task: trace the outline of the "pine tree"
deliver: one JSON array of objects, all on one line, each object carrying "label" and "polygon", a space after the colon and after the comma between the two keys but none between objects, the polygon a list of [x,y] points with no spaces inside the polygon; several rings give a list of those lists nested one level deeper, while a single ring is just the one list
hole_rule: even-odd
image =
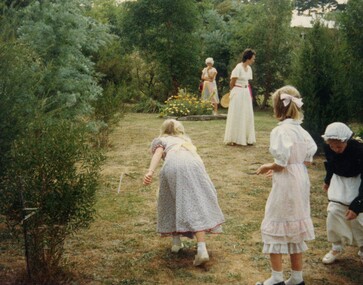
[{"label": "pine tree", "polygon": [[151,97],[163,99],[171,94],[177,94],[179,87],[186,86],[197,85],[199,74],[198,62],[199,42],[196,33],[198,18],[195,0],[189,0],[181,1],[169,0],[142,0],[126,2],[127,11],[125,16],[124,31],[128,38],[140,52],[142,57],[150,64],[154,63],[155,67],[154,71],[158,81],[163,85],[165,94],[150,94]]},{"label": "pine tree", "polygon": [[349,99],[349,95],[343,87],[346,80],[345,72],[342,64],[344,60],[342,50],[337,48],[335,43],[339,40],[339,35],[337,31],[329,29],[316,22],[312,30],[308,33],[298,56],[298,62],[294,69],[294,73],[292,77],[293,84],[297,87],[303,97],[304,107],[304,124],[317,143],[321,145],[322,141],[321,137],[327,125],[335,121],[340,121],[344,122],[349,119],[349,112],[347,112],[347,103]]}]

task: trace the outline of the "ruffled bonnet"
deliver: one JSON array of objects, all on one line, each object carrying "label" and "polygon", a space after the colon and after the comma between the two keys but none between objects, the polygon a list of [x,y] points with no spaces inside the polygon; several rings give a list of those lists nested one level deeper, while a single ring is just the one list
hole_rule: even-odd
[{"label": "ruffled bonnet", "polygon": [[322,135],[325,141],[332,139],[335,140],[339,140],[343,142],[347,141],[348,140],[352,137],[353,133],[351,129],[346,125],[343,123],[339,122],[336,122],[329,124],[326,128],[324,135]]}]

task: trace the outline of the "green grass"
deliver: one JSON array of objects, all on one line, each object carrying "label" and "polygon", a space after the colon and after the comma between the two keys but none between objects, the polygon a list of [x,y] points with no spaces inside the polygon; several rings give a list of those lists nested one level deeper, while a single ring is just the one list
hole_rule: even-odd
[{"label": "green grass", "polygon": [[[169,284],[232,284],[251,285],[270,276],[269,259],[261,253],[262,245],[259,228],[264,214],[265,203],[271,187],[271,179],[253,174],[260,164],[272,161],[268,148],[270,132],[277,123],[270,112],[256,112],[255,117],[257,144],[251,147],[228,147],[223,144],[225,124],[224,120],[183,122],[186,130],[196,146],[209,174],[217,189],[220,205],[225,215],[224,234],[208,236],[207,245],[212,259],[204,266],[196,269],[192,264],[196,250],[196,240],[184,240],[185,248],[180,254],[171,254],[170,249],[170,238],[160,238],[156,231],[156,204],[158,188],[158,175],[150,187],[142,186],[142,178],[149,165],[150,157],[149,147],[153,138],[158,136],[160,126],[163,121],[154,114],[140,114],[128,113],[117,125],[109,137],[110,148],[106,154],[107,158],[102,168],[102,174],[97,195],[97,212],[96,219],[89,229],[82,230],[67,240],[64,255],[64,265],[74,285]],[[358,260],[357,247],[348,246],[342,259],[331,266],[324,266],[321,262],[321,257],[331,248],[326,239],[325,224],[327,200],[325,192],[320,189],[324,175],[323,158],[316,156],[315,163],[309,170],[311,181],[311,210],[316,233],[316,240],[308,243],[309,249],[304,256],[304,276],[307,284],[322,285],[338,284],[357,285],[363,284],[362,266]],[[4,228],[0,228],[0,284],[13,284],[24,270],[25,264],[21,250],[12,243]],[[286,275],[289,270],[289,261],[287,257],[283,259]],[[120,192],[117,193],[121,173],[124,174]]]}]

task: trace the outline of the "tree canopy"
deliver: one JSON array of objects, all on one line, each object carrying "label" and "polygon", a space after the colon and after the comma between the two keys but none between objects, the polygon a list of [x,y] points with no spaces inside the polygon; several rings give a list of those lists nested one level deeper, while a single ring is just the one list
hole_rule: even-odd
[{"label": "tree canopy", "polygon": [[[126,13],[123,31],[129,42],[140,52],[147,63],[156,62],[155,68],[160,72],[157,73],[162,83],[166,89],[172,91],[167,95],[176,94],[180,86],[190,86],[197,73],[198,53],[197,27],[198,19],[196,3],[192,0],[179,1],[169,0],[139,0],[125,3]],[[150,94],[155,98],[158,94]]]}]

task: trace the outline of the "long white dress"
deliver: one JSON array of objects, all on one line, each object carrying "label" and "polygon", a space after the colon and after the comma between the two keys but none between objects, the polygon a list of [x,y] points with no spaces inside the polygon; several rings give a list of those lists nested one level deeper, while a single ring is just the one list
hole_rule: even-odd
[{"label": "long white dress", "polygon": [[172,136],[167,136],[154,139],[152,143],[152,151],[161,146],[164,150],[163,155],[164,163],[160,173],[160,186],[158,200],[158,211],[157,230],[162,236],[169,235],[181,234],[191,238],[195,232],[202,231],[217,233],[222,232],[221,224],[224,223],[224,216],[218,204],[217,193],[215,188],[210,178],[200,157],[196,152],[190,140],[185,138]]},{"label": "long white dress", "polygon": [[265,215],[261,227],[262,239],[264,243],[263,253],[289,254],[299,253],[308,249],[304,241],[314,239],[314,229],[310,214],[310,183],[308,173],[304,161],[311,162],[314,154],[318,148],[309,133],[300,126],[300,122],[290,119],[286,119],[273,129],[270,136],[270,153],[273,155],[275,163],[285,168],[282,171],[273,173],[272,188],[265,207]]},{"label": "long white dress", "polygon": [[230,93],[230,100],[227,118],[224,140],[224,144],[235,143],[241,145],[254,144],[256,141],[255,134],[254,117],[252,101],[251,95],[248,86],[248,80],[252,80],[252,70],[249,65],[246,72],[240,62],[232,71],[231,78],[237,78],[235,85]]}]

